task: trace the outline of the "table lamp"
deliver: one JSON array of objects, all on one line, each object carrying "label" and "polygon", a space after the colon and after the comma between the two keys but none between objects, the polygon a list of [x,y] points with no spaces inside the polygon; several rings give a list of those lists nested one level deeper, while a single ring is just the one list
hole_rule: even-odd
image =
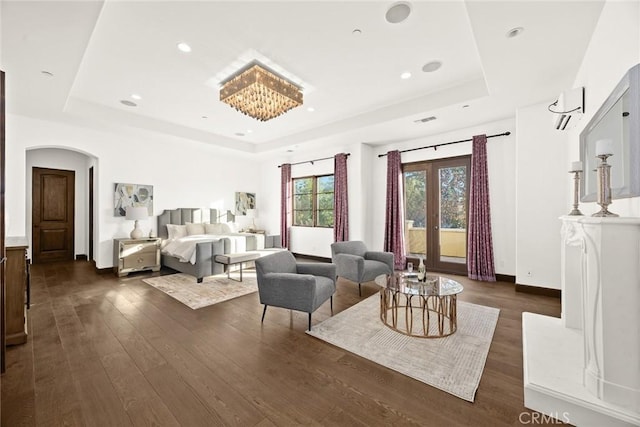
[{"label": "table lamp", "polygon": [[257,210],[255,209],[247,209],[246,212],[246,217],[251,219],[251,225],[250,230],[253,231],[256,229],[255,223],[255,219],[257,216]]},{"label": "table lamp", "polygon": [[126,208],[126,220],[135,220],[134,228],[130,234],[131,239],[139,239],[143,237],[143,233],[139,226],[138,221],[148,218],[148,207],[132,207],[130,206]]}]

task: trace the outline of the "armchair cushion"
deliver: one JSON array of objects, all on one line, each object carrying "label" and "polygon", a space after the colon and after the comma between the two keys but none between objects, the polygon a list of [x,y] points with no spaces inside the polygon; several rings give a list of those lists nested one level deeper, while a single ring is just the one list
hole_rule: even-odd
[{"label": "armchair cushion", "polygon": [[259,284],[259,290],[260,302],[267,305],[280,307],[312,313],[316,291],[316,278],[311,275],[302,275],[294,273],[266,273]]},{"label": "armchair cushion", "polygon": [[358,255],[343,253],[339,253],[334,256],[333,261],[336,265],[337,276],[343,277],[353,281],[358,281],[358,278],[364,275],[364,271],[365,267],[364,258]]},{"label": "armchair cushion", "polygon": [[337,276],[359,283],[370,281],[382,274],[393,274],[394,255],[390,252],[368,251],[364,243],[360,241],[351,241],[347,242],[336,242],[331,245],[332,255],[332,260],[336,265]]},{"label": "armchair cushion", "polygon": [[364,272],[360,278],[360,282],[366,282],[374,280],[377,277],[384,274],[390,275],[393,274],[393,270],[389,268],[387,264],[379,261],[373,260],[364,260]]},{"label": "armchair cushion", "polygon": [[391,252],[367,251],[364,257],[365,259],[379,261],[385,263],[388,267],[390,271],[389,275],[393,273],[394,267],[394,254]]}]

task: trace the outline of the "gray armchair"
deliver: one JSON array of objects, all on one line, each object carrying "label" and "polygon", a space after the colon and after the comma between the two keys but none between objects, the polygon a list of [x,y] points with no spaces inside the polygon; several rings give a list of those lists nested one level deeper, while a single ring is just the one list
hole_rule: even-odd
[{"label": "gray armchair", "polygon": [[357,283],[359,288],[359,294],[361,297],[361,283],[374,280],[378,276],[384,274],[393,274],[394,268],[394,255],[390,252],[384,252],[368,251],[363,241],[348,241],[346,242],[338,242],[331,244],[332,258],[332,262],[336,264],[337,276],[342,277]]},{"label": "gray armchair", "polygon": [[268,306],[274,306],[308,313],[308,327],[311,331],[311,317],[313,312],[329,298],[331,302],[331,312],[333,311],[332,302],[332,297],[335,292],[336,266],[332,264],[322,263],[297,263],[290,251],[280,251],[255,260],[260,301],[264,306],[262,317],[263,322]]}]

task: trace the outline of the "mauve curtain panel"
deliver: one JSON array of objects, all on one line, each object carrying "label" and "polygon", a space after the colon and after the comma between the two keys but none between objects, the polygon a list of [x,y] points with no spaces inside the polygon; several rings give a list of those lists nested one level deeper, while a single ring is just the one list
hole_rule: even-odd
[{"label": "mauve curtain panel", "polygon": [[347,155],[344,153],[335,154],[334,161],[334,242],[348,241],[349,237],[348,210],[348,190],[347,167]]},{"label": "mauve curtain panel", "polygon": [[280,211],[281,247],[289,249],[290,245],[289,209],[291,205],[291,187],[292,183],[291,174],[291,164],[281,164],[281,202]]},{"label": "mauve curtain panel", "polygon": [[489,196],[487,159],[486,145],[487,141],[486,135],[479,135],[473,137],[469,210],[468,244],[467,255],[468,277],[475,280],[487,281],[496,282],[492,241]]},{"label": "mauve curtain panel", "polygon": [[384,248],[385,251],[394,252],[395,270],[403,270],[406,259],[404,240],[404,234],[403,185],[402,168],[400,152],[397,150],[387,152],[387,177],[386,210]]}]

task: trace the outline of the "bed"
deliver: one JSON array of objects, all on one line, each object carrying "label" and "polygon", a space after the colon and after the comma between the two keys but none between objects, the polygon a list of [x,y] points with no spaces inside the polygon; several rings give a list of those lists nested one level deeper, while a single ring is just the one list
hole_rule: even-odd
[{"label": "bed", "polygon": [[230,229],[228,223],[234,223],[235,217],[229,210],[222,214],[216,209],[188,208],[179,208],[165,211],[158,217],[158,236],[162,239],[161,248],[161,261],[163,265],[183,273],[193,275],[200,284],[205,276],[224,273],[224,265],[214,261],[215,255],[256,251],[264,253],[265,249],[265,236],[261,234],[243,233]]}]

